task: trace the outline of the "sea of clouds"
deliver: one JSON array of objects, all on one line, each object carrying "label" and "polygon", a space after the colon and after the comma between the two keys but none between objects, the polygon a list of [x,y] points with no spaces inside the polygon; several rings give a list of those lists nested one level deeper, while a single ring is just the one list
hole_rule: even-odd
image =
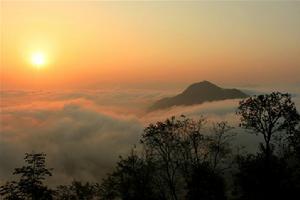
[{"label": "sea of clouds", "polygon": [[[107,172],[111,172],[119,155],[126,155],[134,145],[138,144],[144,128],[150,123],[165,119],[174,115],[178,117],[182,114],[196,119],[202,116],[207,117],[208,126],[217,121],[226,120],[233,126],[238,126],[238,117],[235,113],[239,100],[230,100],[206,103],[199,105],[183,107],[175,107],[165,110],[146,113],[147,108],[155,101],[166,96],[171,96],[179,91],[148,90],[136,89],[128,90],[115,89],[111,90],[71,90],[41,91],[19,90],[1,90],[0,111],[0,182],[11,179],[13,169],[23,165],[24,152],[43,152],[47,154],[47,164],[50,168],[54,168],[53,175],[49,180],[50,184],[63,184],[68,183],[74,179],[88,181],[101,181]],[[234,129],[238,134],[236,141],[239,145],[247,145],[253,149],[257,148],[257,139],[249,134],[246,134],[238,129]],[[298,108],[300,108],[300,92],[297,87],[281,90],[291,92]],[[269,92],[275,90],[274,88],[247,88],[246,92],[253,94]]]}]

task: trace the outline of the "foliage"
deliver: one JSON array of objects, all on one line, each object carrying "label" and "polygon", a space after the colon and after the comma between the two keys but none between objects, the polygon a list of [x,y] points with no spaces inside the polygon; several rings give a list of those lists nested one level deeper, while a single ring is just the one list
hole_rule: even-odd
[{"label": "foliage", "polygon": [[206,200],[224,200],[226,199],[225,194],[225,185],[223,177],[221,176],[212,169],[209,165],[205,164],[201,164],[199,165],[194,167],[193,171],[191,176],[187,183],[187,190],[186,199],[189,200],[203,199]]},{"label": "foliage", "polygon": [[82,182],[74,180],[71,184],[70,186],[63,186],[65,185],[58,186],[55,192],[55,199],[60,200],[88,200],[97,199],[98,193],[99,184],[92,184],[88,182],[84,184]]},{"label": "foliage", "polygon": [[241,117],[241,126],[263,136],[264,141],[261,145],[257,154],[239,155],[237,158],[238,173],[235,174],[236,187],[238,196],[241,199],[293,199],[293,196],[299,196],[299,186],[300,182],[299,169],[300,160],[296,158],[299,142],[298,138],[299,134],[297,129],[300,119],[300,117],[292,100],[290,94],[277,93],[255,96],[241,101],[237,112]]},{"label": "foliage", "polygon": [[152,161],[138,156],[134,150],[132,150],[131,154],[126,158],[121,157],[114,172],[107,177],[103,182],[100,188],[100,196],[104,199],[118,199],[118,198],[126,200],[136,200],[143,199],[147,200],[156,199],[164,199],[162,194],[160,194],[160,188],[156,188],[154,177],[155,171]]},{"label": "foliage", "polygon": [[[230,152],[230,146],[227,139],[232,136],[227,133],[231,129],[226,122],[221,122],[216,124],[211,135],[205,134],[204,127],[207,121],[202,117],[197,121],[181,116],[179,119],[174,117],[155,124],[151,124],[145,128],[141,141],[144,153],[139,156],[134,150],[126,159],[120,158],[115,171],[104,180],[101,186],[102,199],[171,199],[175,200],[184,198],[193,199],[200,197],[203,199],[225,199],[224,183],[223,178],[220,173],[219,166],[222,161]],[[206,188],[199,191],[199,187]]]},{"label": "foliage", "polygon": [[261,145],[261,150],[263,150],[266,157],[270,157],[274,148],[272,142],[275,138],[274,135],[277,135],[285,131],[287,134],[294,131],[297,124],[299,123],[300,117],[296,109],[294,102],[292,102],[290,94],[285,94],[277,92],[274,92],[270,94],[261,95],[250,97],[241,101],[237,112],[240,116],[241,121],[240,126],[252,131],[256,134],[262,134],[265,143]]},{"label": "foliage", "polygon": [[272,167],[270,168],[265,164],[264,155],[260,154],[255,155],[239,156],[237,162],[239,171],[236,175],[236,186],[239,191],[240,199],[251,200],[258,199],[293,199],[293,197],[296,193],[295,183],[293,179],[293,171],[285,160],[273,155],[270,160],[271,165]]},{"label": "foliage", "polygon": [[52,191],[48,187],[44,185],[44,181],[47,176],[52,176],[51,169],[46,168],[45,163],[45,159],[46,155],[42,153],[26,153],[24,158],[26,165],[20,168],[16,168],[13,173],[15,175],[20,175],[20,179],[17,181],[9,182],[2,186],[1,187],[1,195],[4,196],[4,199],[30,199],[35,200],[52,199]]}]

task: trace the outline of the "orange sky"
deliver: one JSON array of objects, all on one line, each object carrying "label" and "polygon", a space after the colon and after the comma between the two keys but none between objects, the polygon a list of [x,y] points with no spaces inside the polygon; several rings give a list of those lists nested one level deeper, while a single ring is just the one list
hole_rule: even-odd
[{"label": "orange sky", "polygon": [[[26,1],[17,2],[11,1],[1,1],[1,58],[1,89],[22,88],[29,89],[99,87],[110,85],[133,85],[189,83],[205,79],[226,84],[231,84],[300,83],[300,2],[213,2],[127,2],[63,1],[42,2]],[[43,52],[46,58],[46,65],[41,69],[36,69],[30,61],[31,54],[37,51]]]}]

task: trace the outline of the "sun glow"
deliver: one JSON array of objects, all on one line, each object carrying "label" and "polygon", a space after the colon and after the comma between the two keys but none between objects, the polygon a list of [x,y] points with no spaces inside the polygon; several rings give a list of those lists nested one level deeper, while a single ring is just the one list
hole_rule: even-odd
[{"label": "sun glow", "polygon": [[42,68],[45,64],[46,60],[45,62],[45,55],[41,52],[36,52],[32,54],[31,59],[32,64],[37,68]]}]

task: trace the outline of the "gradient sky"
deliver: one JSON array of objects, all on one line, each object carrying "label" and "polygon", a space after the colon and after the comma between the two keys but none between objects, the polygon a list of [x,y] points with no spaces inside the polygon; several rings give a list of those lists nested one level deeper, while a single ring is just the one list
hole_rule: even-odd
[{"label": "gradient sky", "polygon": [[[19,2],[9,1],[1,1],[0,19],[1,23],[1,89],[27,88],[25,89],[101,87],[106,86],[126,86],[160,85],[182,83],[191,83],[195,81],[210,80],[217,83],[242,85],[271,84],[291,84],[300,82],[300,2],[182,2],[178,1],[158,2],[119,2],[71,1],[37,2],[23,1]],[[34,68],[30,61],[31,54],[36,51],[42,51],[46,57],[46,66],[40,70]]]}]

